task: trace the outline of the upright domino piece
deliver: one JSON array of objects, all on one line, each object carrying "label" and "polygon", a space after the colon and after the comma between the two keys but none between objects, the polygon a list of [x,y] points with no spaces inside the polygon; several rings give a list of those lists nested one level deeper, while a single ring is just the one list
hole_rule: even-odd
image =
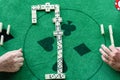
[{"label": "upright domino piece", "polygon": [[55,31],[53,33],[54,36],[56,36],[57,42],[57,74],[45,74],[45,79],[65,79],[65,74],[63,72],[63,52],[62,43],[62,39],[63,31],[61,29],[61,24],[60,23],[62,22],[62,18],[60,16],[60,6],[58,4],[52,5],[49,4],[51,3],[47,3],[44,5],[36,5],[32,6],[32,23],[37,23],[37,18],[36,11],[39,10],[45,10],[47,12],[51,12],[49,11],[54,10],[55,14],[55,18],[53,18],[53,22],[55,23]]},{"label": "upright domino piece", "polygon": [[109,25],[109,31],[111,44],[112,45],[114,46],[114,41],[113,34],[112,25]]},{"label": "upright domino piece", "polygon": [[0,34],[2,32],[2,28],[3,24],[4,23],[0,22]]},{"label": "upright domino piece", "polygon": [[8,25],[6,34],[9,35],[10,33],[10,25]]},{"label": "upright domino piece", "polygon": [[4,37],[5,36],[1,35],[0,44],[2,46],[4,42]]},{"label": "upright domino piece", "polygon": [[37,23],[37,19],[36,10],[32,9],[32,22],[33,24]]},{"label": "upright domino piece", "polygon": [[102,36],[103,35],[105,34],[104,29],[104,25],[102,23],[100,26]]}]

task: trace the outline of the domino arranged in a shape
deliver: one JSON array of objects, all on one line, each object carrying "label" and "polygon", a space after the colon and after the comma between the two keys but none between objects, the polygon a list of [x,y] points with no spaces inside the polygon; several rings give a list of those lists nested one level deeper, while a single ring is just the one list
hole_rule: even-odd
[{"label": "domino arranged in a shape", "polygon": [[63,53],[62,43],[62,39],[63,31],[61,29],[61,24],[60,23],[62,22],[62,18],[60,16],[60,6],[58,4],[52,5],[49,4],[51,3],[47,3],[44,5],[36,5],[32,6],[32,22],[33,24],[37,23],[37,16],[36,12],[39,10],[45,10],[47,12],[51,12],[49,11],[54,10],[55,14],[55,16],[52,20],[54,24],[55,22],[55,29],[56,29],[53,33],[54,36],[56,36],[57,42],[57,74],[45,74],[45,79],[65,79],[65,74],[63,72],[63,57],[62,53]]}]

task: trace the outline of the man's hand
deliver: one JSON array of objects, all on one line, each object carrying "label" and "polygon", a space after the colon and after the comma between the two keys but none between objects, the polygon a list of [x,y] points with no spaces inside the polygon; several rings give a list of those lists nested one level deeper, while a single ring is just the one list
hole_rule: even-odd
[{"label": "man's hand", "polygon": [[22,49],[17,50],[11,51],[10,51],[6,53],[0,57],[0,72],[14,72],[18,71],[23,64],[24,58],[21,56],[23,56]]},{"label": "man's hand", "polygon": [[109,65],[114,69],[117,71],[120,71],[120,47],[117,48],[113,46],[110,46],[108,49],[105,45],[101,45],[100,51],[102,55],[101,56],[103,61],[107,63]]}]

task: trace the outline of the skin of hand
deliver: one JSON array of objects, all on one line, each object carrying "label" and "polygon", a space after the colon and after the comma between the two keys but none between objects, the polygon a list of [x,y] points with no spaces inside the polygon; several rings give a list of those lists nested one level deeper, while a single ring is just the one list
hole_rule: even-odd
[{"label": "skin of hand", "polygon": [[17,72],[23,64],[24,58],[21,56],[23,56],[22,49],[18,49],[20,50],[16,50],[10,51],[6,53],[1,56],[0,57],[0,72]]},{"label": "skin of hand", "polygon": [[102,55],[101,56],[102,60],[105,62],[115,70],[118,71],[120,71],[120,47],[115,47],[111,45],[110,47],[109,45],[109,48],[104,45],[101,45],[101,48],[99,50]]}]

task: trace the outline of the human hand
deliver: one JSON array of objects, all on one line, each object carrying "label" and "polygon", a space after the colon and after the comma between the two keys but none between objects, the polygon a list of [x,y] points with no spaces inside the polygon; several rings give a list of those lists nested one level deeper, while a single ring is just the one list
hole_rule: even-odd
[{"label": "human hand", "polygon": [[105,45],[101,45],[101,47],[99,51],[100,51],[102,55],[101,56],[103,61],[105,62],[115,70],[118,71],[120,71],[120,47],[115,47],[111,45],[111,47],[110,45],[108,49]]},{"label": "human hand", "polygon": [[6,53],[0,57],[0,72],[14,72],[18,71],[23,64],[24,58],[21,56],[23,56],[22,49],[18,49],[20,50],[16,50],[10,51]]}]

